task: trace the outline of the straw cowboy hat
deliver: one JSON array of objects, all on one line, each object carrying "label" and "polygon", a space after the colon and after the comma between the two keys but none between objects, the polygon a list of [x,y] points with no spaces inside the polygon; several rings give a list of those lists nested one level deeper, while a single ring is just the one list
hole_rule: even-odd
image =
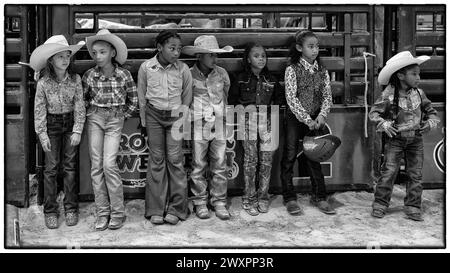
[{"label": "straw cowboy hat", "polygon": [[69,45],[66,39],[63,35],[54,35],[45,41],[45,43],[36,48],[32,53],[30,57],[30,61],[29,65],[36,71],[42,70],[46,65],[48,59],[54,55],[60,52],[67,51],[71,51],[71,56],[75,54],[80,48],[84,46],[85,42],[81,41],[75,45]]},{"label": "straw cowboy hat", "polygon": [[127,59],[127,53],[128,55],[127,47],[124,41],[116,35],[109,33],[111,32],[107,29],[102,29],[98,31],[96,35],[92,36],[86,38],[86,45],[88,49],[89,53],[92,58],[94,58],[92,50],[92,46],[95,41],[99,41],[99,40],[108,42],[113,45],[116,51],[116,54],[115,59],[118,63],[122,65]]},{"label": "straw cowboy hat", "polygon": [[216,37],[211,35],[202,35],[198,37],[197,37],[194,42],[194,46],[187,46],[183,47],[182,52],[183,53],[189,55],[194,55],[198,53],[226,53],[234,51],[232,46],[226,46],[222,48],[219,48],[219,47]]},{"label": "straw cowboy hat", "polygon": [[430,57],[425,55],[414,58],[410,51],[402,51],[389,59],[386,64],[380,72],[378,76],[378,81],[380,85],[388,85],[391,75],[393,74],[402,68],[410,65],[415,64],[419,65],[426,61],[430,59]]}]

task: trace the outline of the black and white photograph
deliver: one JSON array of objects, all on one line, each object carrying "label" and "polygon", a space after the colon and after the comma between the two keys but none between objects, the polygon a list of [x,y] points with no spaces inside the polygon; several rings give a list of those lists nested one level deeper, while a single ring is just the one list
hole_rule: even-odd
[{"label": "black and white photograph", "polygon": [[[2,4],[3,26],[3,94],[2,167],[4,252],[49,251],[68,252],[115,251],[232,252],[373,251],[394,250],[442,252],[447,250],[446,225],[446,2],[399,3],[286,1],[282,2],[145,1],[23,2],[7,2]],[[171,268],[211,269],[223,264],[270,268],[274,259],[260,256],[259,260],[178,260]]]}]

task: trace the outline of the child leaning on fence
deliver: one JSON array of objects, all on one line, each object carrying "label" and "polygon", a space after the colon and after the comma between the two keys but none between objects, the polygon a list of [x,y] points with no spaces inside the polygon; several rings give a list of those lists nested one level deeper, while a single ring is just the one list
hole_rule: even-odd
[{"label": "child leaning on fence", "polygon": [[420,64],[431,58],[426,56],[413,57],[409,51],[403,51],[389,59],[379,75],[378,80],[380,85],[386,86],[381,95],[374,104],[369,114],[369,118],[378,124],[376,129],[386,135],[384,146],[384,161],[381,168],[381,175],[377,182],[373,205],[372,216],[379,218],[384,217],[390,201],[394,183],[402,157],[405,155],[406,165],[406,173],[409,178],[406,186],[405,213],[408,218],[418,221],[423,221],[421,210],[423,151],[423,142],[422,135],[431,129],[435,129],[440,120],[437,116],[437,111],[432,107],[431,102],[426,96],[423,90],[418,88],[420,80]]},{"label": "child leaning on fence", "polygon": [[123,186],[116,159],[119,150],[120,140],[125,118],[131,117],[133,112],[137,110],[138,104],[138,98],[136,86],[130,72],[120,66],[127,60],[127,48],[124,42],[117,36],[111,33],[106,29],[101,29],[97,34],[86,38],[86,44],[90,54],[97,66],[86,71],[82,79],[86,103],[88,107],[87,114],[87,131],[89,143],[89,151],[91,162],[91,176],[97,212],[97,217],[95,225],[95,230],[116,229],[121,228],[126,220],[123,190]]},{"label": "child leaning on fence", "polygon": [[76,175],[76,164],[78,156],[78,149],[85,120],[85,110],[82,89],[81,78],[71,70],[71,57],[83,46],[84,42],[70,46],[63,35],[56,35],[51,37],[42,45],[36,48],[32,53],[30,59],[30,66],[41,76],[37,83],[34,110],[35,130],[45,153],[44,188],[44,207],[45,223],[48,228],[53,229],[58,227],[57,179],[61,163],[64,176],[64,206],[66,225],[71,226],[78,224],[78,207]]},{"label": "child leaning on fence", "polygon": [[[245,125],[243,145],[244,151],[244,183],[245,181],[244,194],[242,200],[242,207],[250,215],[255,216],[259,214],[268,212],[269,208],[269,196],[268,192],[270,183],[272,164],[272,159],[275,148],[271,145],[274,140],[271,137],[271,104],[281,104],[284,99],[280,85],[276,77],[269,72],[267,66],[267,56],[264,46],[251,42],[246,47],[243,58],[243,62],[244,70],[233,81],[229,97],[229,103],[234,105],[239,104],[245,106],[253,105],[257,107],[258,115],[258,121],[253,123],[249,113],[245,113]],[[267,111],[261,110],[260,106],[267,106]],[[255,182],[258,176],[258,183]],[[257,176],[257,170],[260,170]]]}]

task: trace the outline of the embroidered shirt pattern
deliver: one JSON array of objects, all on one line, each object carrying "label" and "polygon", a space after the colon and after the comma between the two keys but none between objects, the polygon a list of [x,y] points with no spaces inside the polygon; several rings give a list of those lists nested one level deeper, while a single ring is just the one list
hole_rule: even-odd
[{"label": "embroidered shirt pattern", "polygon": [[76,74],[74,79],[66,73],[65,78],[59,82],[47,76],[45,76],[38,81],[36,89],[34,111],[35,131],[42,141],[48,140],[47,129],[47,113],[54,114],[62,114],[74,112],[74,121],[73,132],[81,134],[83,129],[86,113],[83,97],[82,85],[80,76]]}]

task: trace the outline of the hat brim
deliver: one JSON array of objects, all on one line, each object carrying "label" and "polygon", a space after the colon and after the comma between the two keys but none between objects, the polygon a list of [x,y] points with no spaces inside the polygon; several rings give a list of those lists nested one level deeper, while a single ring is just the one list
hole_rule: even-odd
[{"label": "hat brim", "polygon": [[410,65],[415,64],[419,65],[426,61],[427,61],[431,58],[428,56],[425,55],[414,58],[406,59],[397,61],[394,63],[386,64],[380,72],[378,76],[378,83],[381,85],[387,85],[392,75],[393,74],[402,68]]},{"label": "hat brim", "polygon": [[91,36],[86,38],[86,45],[88,49],[90,55],[94,60],[94,56],[92,50],[92,46],[94,42],[99,41],[104,41],[108,42],[113,45],[116,51],[116,54],[115,59],[118,63],[122,65],[127,60],[127,56],[128,52],[127,47],[124,41],[116,35],[112,34],[105,34],[101,35],[97,35]]},{"label": "hat brim", "polygon": [[58,53],[65,51],[71,51],[71,56],[72,56],[83,47],[85,43],[84,41],[80,41],[78,44],[74,45],[65,46],[65,45],[50,43],[52,44],[45,44],[41,45],[35,49],[32,53],[30,57],[30,67],[36,71],[42,70],[46,65],[49,58]]},{"label": "hat brim", "polygon": [[216,54],[224,53],[228,53],[233,51],[234,50],[232,46],[226,46],[222,48],[216,49],[207,49],[195,46],[186,46],[182,48],[182,53],[188,55],[193,55],[201,53],[218,53]]}]

